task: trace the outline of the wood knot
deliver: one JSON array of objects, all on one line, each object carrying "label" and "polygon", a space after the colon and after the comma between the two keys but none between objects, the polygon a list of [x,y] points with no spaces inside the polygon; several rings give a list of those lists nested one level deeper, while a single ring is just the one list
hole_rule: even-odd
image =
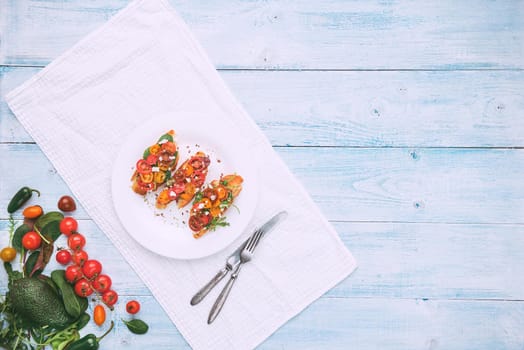
[{"label": "wood knot", "polygon": [[426,206],[425,205],[423,201],[416,201],[412,203],[414,204],[413,205],[415,209],[422,209]]}]

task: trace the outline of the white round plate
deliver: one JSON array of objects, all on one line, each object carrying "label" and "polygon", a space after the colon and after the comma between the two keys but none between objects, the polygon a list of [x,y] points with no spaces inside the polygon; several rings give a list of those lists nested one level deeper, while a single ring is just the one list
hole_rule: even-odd
[{"label": "white round plate", "polygon": [[[112,177],[112,193],[114,206],[120,221],[131,236],[144,247],[156,253],[167,257],[179,259],[196,259],[211,255],[225,248],[240,236],[252,218],[257,202],[258,194],[256,173],[242,135],[235,131],[233,126],[211,122],[201,123],[199,115],[185,113],[183,117],[164,116],[142,125],[132,132],[124,142],[115,162]],[[146,148],[154,144],[160,136],[172,129],[175,130],[175,138],[179,151],[178,166],[198,151],[202,151],[209,155],[211,161],[205,184],[224,175],[235,173],[243,177],[243,188],[231,207],[225,213],[229,226],[219,227],[214,231],[210,231],[200,238],[195,239],[187,224],[191,203],[179,210],[175,202],[162,210],[155,208],[155,197],[161,189],[144,196],[136,194],[131,188],[131,178],[135,170],[136,163]]]}]

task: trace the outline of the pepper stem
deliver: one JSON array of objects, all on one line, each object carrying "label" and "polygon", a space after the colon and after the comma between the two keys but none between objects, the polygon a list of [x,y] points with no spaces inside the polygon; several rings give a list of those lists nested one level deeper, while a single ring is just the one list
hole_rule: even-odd
[{"label": "pepper stem", "polygon": [[40,191],[35,189],[29,188],[31,192],[36,192],[38,196],[39,198],[41,194]]},{"label": "pepper stem", "polygon": [[102,340],[106,335],[110,333],[114,326],[114,321],[111,321],[111,323],[110,327],[101,337],[97,338],[97,342],[101,342],[99,341]]}]

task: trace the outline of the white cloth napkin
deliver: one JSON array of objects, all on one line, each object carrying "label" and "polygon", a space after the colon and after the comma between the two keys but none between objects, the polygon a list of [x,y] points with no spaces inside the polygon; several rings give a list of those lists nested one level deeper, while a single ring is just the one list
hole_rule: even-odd
[{"label": "white cloth napkin", "polygon": [[[165,0],[139,0],[131,3],[100,28],[85,38],[28,81],[7,96],[7,102],[17,117],[53,164],[87,212],[120,251],[150,289],[190,345],[196,349],[253,349],[287,321],[350,274],[356,267],[355,260],[307,194],[274,151],[266,138],[230,92],[185,24]],[[128,134],[155,115],[189,109],[208,115],[227,115],[249,140],[249,151],[259,168],[259,203],[247,230],[233,245],[210,257],[188,261],[166,258],[146,250],[132,239],[117,219],[111,196],[111,169],[120,146]],[[207,315],[223,284],[218,287],[198,306],[190,306],[189,302],[194,293],[222,267],[225,259],[254,228],[281,208],[289,211],[288,218],[266,237],[252,260],[243,270],[222,312],[213,324],[207,325]]]}]

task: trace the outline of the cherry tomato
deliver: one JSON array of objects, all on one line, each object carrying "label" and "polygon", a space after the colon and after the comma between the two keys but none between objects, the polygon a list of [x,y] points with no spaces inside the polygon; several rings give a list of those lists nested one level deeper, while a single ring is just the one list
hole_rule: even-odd
[{"label": "cherry tomato", "polygon": [[76,282],[74,288],[76,294],[81,297],[86,297],[92,294],[93,290],[90,283],[84,278],[82,278],[77,281]]},{"label": "cherry tomato", "polygon": [[211,215],[207,214],[201,214],[199,217],[200,220],[203,226],[205,226],[209,224],[212,219]]},{"label": "cherry tomato", "polygon": [[100,274],[96,276],[92,283],[92,287],[99,293],[104,293],[111,289],[112,282],[111,278],[108,275]]},{"label": "cherry tomato", "polygon": [[[209,198],[203,197],[199,203],[198,201],[198,209],[207,209],[211,208],[212,204],[211,200]],[[196,202],[195,204],[197,204]]]},{"label": "cherry tomato", "polygon": [[224,186],[220,185],[218,186],[217,186],[215,190],[218,198],[216,199],[220,200],[225,199],[228,193],[228,191]]},{"label": "cherry tomato", "polygon": [[41,206],[37,205],[33,205],[35,206],[30,206],[25,208],[22,213],[25,218],[30,219],[35,219],[42,215],[43,214],[43,210]]},{"label": "cherry tomato", "polygon": [[57,205],[60,210],[66,212],[70,212],[76,210],[76,204],[73,198],[69,196],[62,196],[59,200]]},{"label": "cherry tomato", "polygon": [[14,260],[16,256],[17,252],[16,251],[13,247],[4,247],[0,252],[0,258],[5,262],[10,262]]},{"label": "cherry tomato", "polygon": [[65,273],[65,277],[68,282],[73,283],[82,278],[82,276],[83,276],[81,267],[80,267],[76,265],[71,265],[66,268]]},{"label": "cherry tomato", "polygon": [[140,159],[136,164],[136,168],[139,174],[150,174],[152,171],[152,169],[150,165],[144,159]]},{"label": "cherry tomato", "polygon": [[100,326],[105,322],[106,318],[106,313],[105,309],[102,305],[98,304],[100,305],[95,306],[93,316],[94,322],[99,326]]},{"label": "cherry tomato", "polygon": [[206,175],[202,172],[198,171],[195,171],[192,181],[193,183],[196,187],[201,187],[204,183]]},{"label": "cherry tomato", "polygon": [[31,231],[25,234],[22,239],[22,244],[25,249],[30,250],[34,250],[40,247],[41,245],[42,240],[40,236],[37,232]]},{"label": "cherry tomato", "polygon": [[73,233],[77,231],[78,227],[78,223],[74,218],[70,217],[64,217],[66,218],[62,219],[59,226],[60,232],[67,236],[69,236]]},{"label": "cherry tomato", "polygon": [[177,149],[176,150],[176,145],[174,142],[168,141],[161,145],[162,150],[163,150],[171,154],[173,154],[175,153]]},{"label": "cherry tomato", "polygon": [[82,250],[77,250],[75,251],[74,251],[71,257],[74,264],[75,264],[82,267],[87,260],[88,262],[88,255],[86,251]]},{"label": "cherry tomato", "polygon": [[87,279],[91,279],[95,277],[100,274],[102,270],[102,266],[100,262],[97,260],[86,260],[82,268],[82,271],[84,275]]},{"label": "cherry tomato", "polygon": [[204,164],[201,160],[202,159],[196,158],[194,158],[190,160],[190,164],[193,168],[195,170],[199,170],[203,168]]},{"label": "cherry tomato", "polygon": [[102,294],[102,299],[105,304],[110,307],[112,307],[118,300],[118,293],[113,290],[109,290]]},{"label": "cherry tomato", "polygon": [[130,301],[126,304],[126,311],[130,314],[135,314],[139,312],[140,308],[140,304],[138,301],[134,300]]},{"label": "cherry tomato", "polygon": [[56,257],[55,257],[57,262],[63,265],[66,265],[70,263],[72,259],[71,253],[67,250],[61,249],[56,253]]},{"label": "cherry tomato", "polygon": [[146,163],[152,166],[156,164],[158,160],[158,156],[153,154],[150,154],[146,159]]},{"label": "cherry tomato", "polygon": [[197,232],[203,229],[204,227],[204,225],[198,216],[191,216],[188,223],[189,226],[192,231]]},{"label": "cherry tomato", "polygon": [[215,190],[217,189],[209,188],[205,188],[202,193],[204,198],[209,198],[213,203],[218,197],[218,192]]},{"label": "cherry tomato", "polygon": [[70,235],[68,239],[68,246],[73,250],[80,250],[84,247],[86,242],[85,238],[82,234],[78,233],[73,233],[75,234]]}]

